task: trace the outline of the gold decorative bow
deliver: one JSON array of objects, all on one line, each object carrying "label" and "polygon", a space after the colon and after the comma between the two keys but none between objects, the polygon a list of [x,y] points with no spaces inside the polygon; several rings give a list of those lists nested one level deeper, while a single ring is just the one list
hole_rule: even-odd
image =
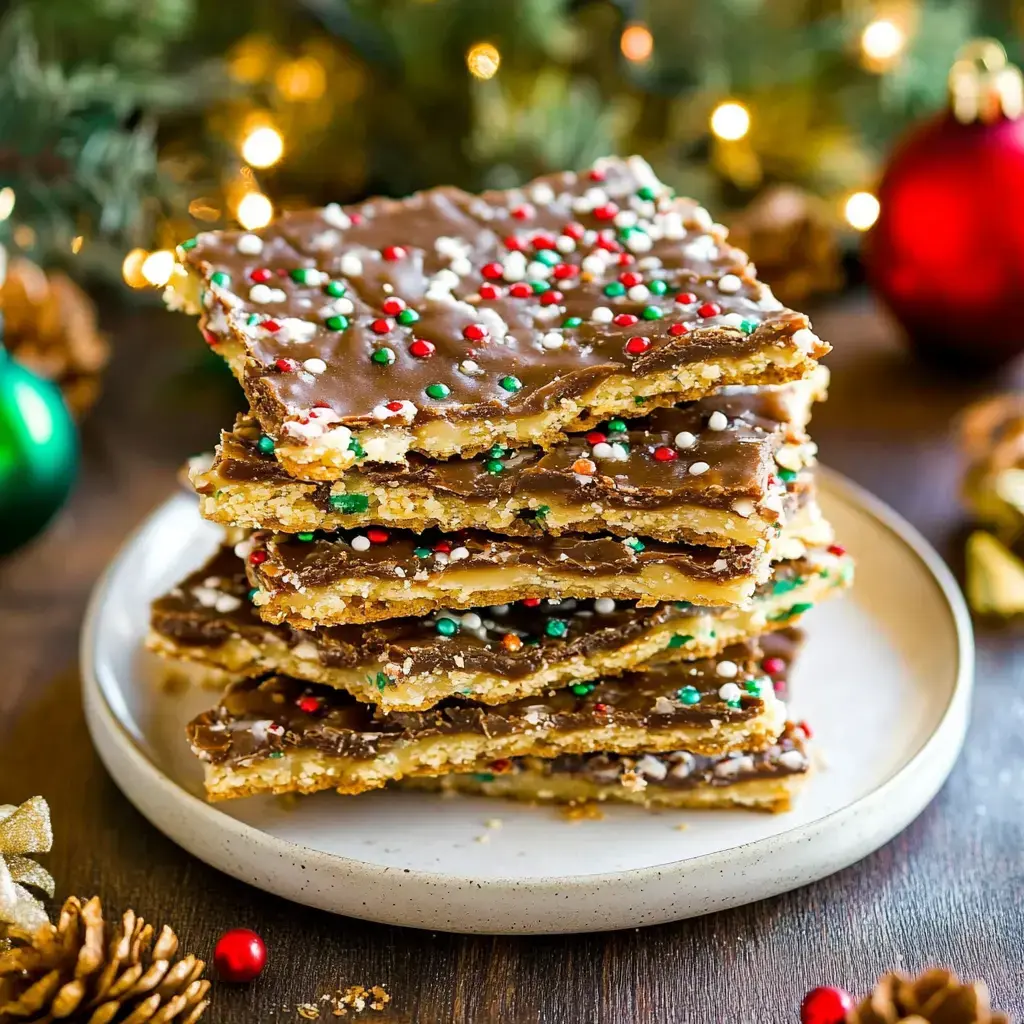
[{"label": "gold decorative bow", "polygon": [[46,852],[51,849],[53,839],[48,804],[40,795],[29,799],[19,806],[0,804],[0,945],[6,928],[13,926],[30,934],[49,921],[41,900],[29,892],[30,888],[40,890],[50,897],[54,895],[55,883],[49,872],[29,858],[26,854]]}]

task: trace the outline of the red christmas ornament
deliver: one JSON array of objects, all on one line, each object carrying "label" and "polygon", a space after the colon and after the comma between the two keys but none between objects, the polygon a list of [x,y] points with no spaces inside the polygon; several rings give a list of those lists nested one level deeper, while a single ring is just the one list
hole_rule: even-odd
[{"label": "red christmas ornament", "polygon": [[930,359],[992,369],[1024,351],[1024,323],[1019,314],[1019,297],[1024,291],[1024,120],[1021,115],[1024,99],[1020,71],[1007,65],[1004,50],[992,40],[981,40],[961,48],[949,77],[951,108],[911,132],[895,149],[879,188],[880,215],[866,242],[865,257],[871,283],[906,331],[914,350]]},{"label": "red christmas ornament", "polygon": [[854,1002],[850,995],[842,989],[834,987],[818,987],[807,993],[800,1006],[800,1024],[843,1024],[847,1015],[854,1007]]},{"label": "red christmas ornament", "polygon": [[214,965],[221,980],[232,983],[244,983],[252,981],[260,975],[266,963],[267,955],[265,944],[258,934],[250,930],[238,928],[226,932],[217,942],[214,953]]}]

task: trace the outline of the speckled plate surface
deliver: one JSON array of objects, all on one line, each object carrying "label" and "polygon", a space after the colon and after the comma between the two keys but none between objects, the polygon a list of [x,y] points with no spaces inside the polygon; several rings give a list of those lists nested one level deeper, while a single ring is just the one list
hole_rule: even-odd
[{"label": "speckled plate surface", "polygon": [[170,695],[155,684],[158,668],[142,648],[150,600],[203,561],[217,543],[218,530],[200,520],[191,496],[177,494],[153,514],[126,544],[95,588],[82,638],[84,695],[89,726],[100,756],[125,794],[153,824],[196,857],[254,886],[321,909],[377,921],[439,930],[508,933],[570,932],[655,924],[734,906],[804,885],[855,862],[904,829],[935,795],[959,754],[968,717],[973,665],[970,621],[956,585],[937,555],[912,528],[881,503],[832,473],[821,472],[821,501],[842,542],[858,560],[858,581],[851,594],[813,610],[805,620],[811,638],[795,672],[793,712],[813,725],[822,763],[792,812],[775,816],[738,812],[666,811],[655,815],[633,807],[605,807],[602,819],[570,822],[556,810],[477,798],[445,799],[436,795],[381,792],[348,799],[326,794],[289,802],[267,797],[210,805],[201,798],[201,767],[188,750],[182,725],[216,696],[199,690]]}]

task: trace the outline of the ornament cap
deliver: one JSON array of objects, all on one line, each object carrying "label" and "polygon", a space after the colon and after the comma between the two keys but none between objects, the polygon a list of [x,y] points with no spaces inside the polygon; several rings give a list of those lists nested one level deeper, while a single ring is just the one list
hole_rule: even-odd
[{"label": "ornament cap", "polygon": [[1017,120],[1024,112],[1024,79],[1019,68],[1008,62],[1005,49],[996,39],[980,38],[967,43],[958,50],[948,77],[951,109],[956,120],[964,124],[978,121],[989,123],[1002,119]]}]

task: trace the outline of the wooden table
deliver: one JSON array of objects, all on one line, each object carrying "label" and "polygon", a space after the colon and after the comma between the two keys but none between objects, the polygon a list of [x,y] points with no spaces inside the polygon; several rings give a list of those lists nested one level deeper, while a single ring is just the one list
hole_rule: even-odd
[{"label": "wooden table", "polygon": [[[42,540],[0,565],[0,804],[43,793],[52,807],[57,842],[45,862],[57,878],[59,894],[100,894],[112,910],[132,906],[149,919],[173,924],[188,949],[208,958],[221,931],[245,924],[264,935],[272,964],[260,982],[246,988],[215,988],[210,1024],[296,1019],[295,1006],[343,985],[383,983],[394,998],[388,1013],[364,1017],[435,1024],[645,1022],[772,1024],[794,1021],[801,995],[814,984],[834,982],[861,993],[887,968],[949,963],[966,975],[986,977],[1001,1008],[1024,1016],[1024,919],[1019,908],[1024,842],[1024,637],[990,632],[979,636],[977,701],[967,749],[940,796],[904,834],[864,861],[820,883],[755,905],[673,925],[580,937],[496,938],[431,934],[343,919],[287,903],[220,874],[178,849],[132,809],[105,773],[84,730],[76,662],[78,632],[90,588],[129,530],[174,488],[174,473],[185,456],[207,448],[239,399],[232,382],[199,349],[187,320],[150,310],[107,315],[117,346],[103,398],[85,429],[83,477],[70,506]],[[957,565],[961,546],[957,456],[949,438],[950,420],[969,399],[1010,379],[978,385],[931,377],[903,355],[892,331],[864,298],[851,298],[818,313],[816,327],[834,343],[832,399],[815,414],[814,429],[825,462],[866,485],[913,521]]]}]

